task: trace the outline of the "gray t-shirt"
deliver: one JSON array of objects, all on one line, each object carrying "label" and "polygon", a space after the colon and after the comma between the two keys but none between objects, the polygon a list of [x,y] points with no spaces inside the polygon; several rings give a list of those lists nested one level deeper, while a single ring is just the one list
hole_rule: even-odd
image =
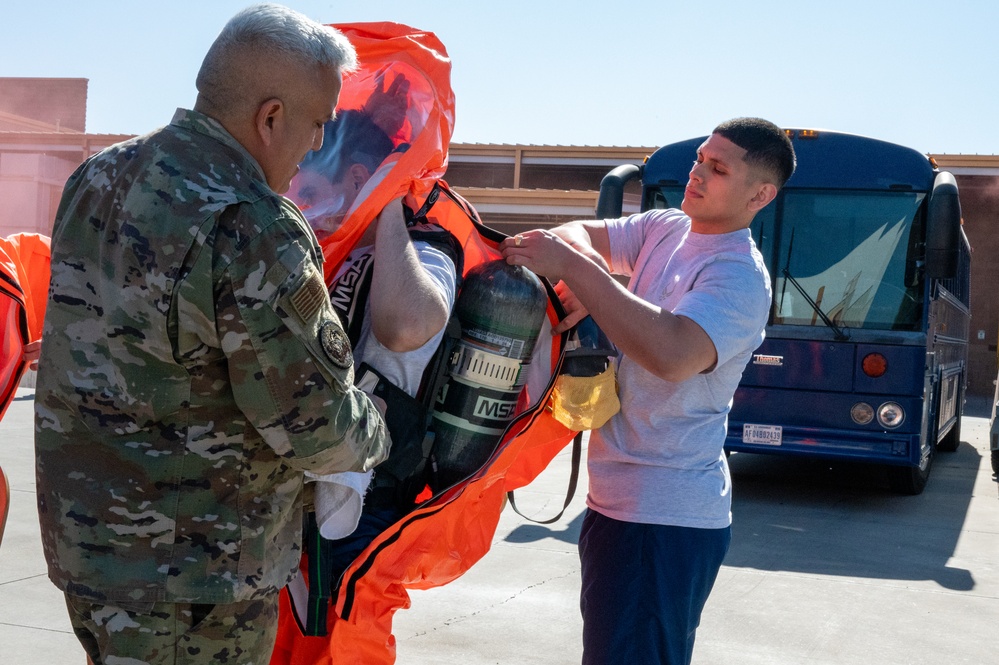
[{"label": "gray t-shirt", "polygon": [[629,290],[648,302],[693,320],[708,334],[718,353],[717,367],[678,384],[658,378],[624,355],[618,358],[617,374],[622,408],[607,424],[592,433],[588,453],[589,490],[587,506],[609,517],[623,521],[700,528],[723,528],[731,524],[731,482],[723,448],[732,398],[746,364],[763,339],[771,298],[769,275],[748,229],[717,235],[692,233],[688,216],[677,210],[656,210],[607,222],[613,274],[630,275]]}]

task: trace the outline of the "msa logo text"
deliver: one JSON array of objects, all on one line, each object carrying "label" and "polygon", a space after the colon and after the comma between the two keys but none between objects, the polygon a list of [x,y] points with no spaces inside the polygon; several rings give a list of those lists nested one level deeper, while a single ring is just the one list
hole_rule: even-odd
[{"label": "msa logo text", "polygon": [[515,415],[516,401],[511,401],[497,400],[482,396],[478,396],[474,412],[476,416],[489,418],[502,419],[510,419]]}]

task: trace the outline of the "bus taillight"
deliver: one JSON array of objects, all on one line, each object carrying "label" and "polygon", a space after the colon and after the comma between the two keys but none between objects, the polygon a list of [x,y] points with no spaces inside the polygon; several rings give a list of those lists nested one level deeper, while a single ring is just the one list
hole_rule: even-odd
[{"label": "bus taillight", "polygon": [[865,374],[872,378],[878,378],[884,375],[887,370],[887,361],[884,355],[877,353],[870,353],[863,358],[862,363],[862,369]]}]

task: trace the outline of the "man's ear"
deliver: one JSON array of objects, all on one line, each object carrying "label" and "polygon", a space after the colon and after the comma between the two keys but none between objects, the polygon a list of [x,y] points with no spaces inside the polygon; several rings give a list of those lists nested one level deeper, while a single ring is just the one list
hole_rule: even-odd
[{"label": "man's ear", "polygon": [[372,174],[367,167],[359,163],[355,163],[350,166],[348,170],[347,177],[355,190],[359,190],[371,178]]},{"label": "man's ear", "polygon": [[766,206],[776,197],[778,190],[774,184],[765,182],[759,185],[756,193],[750,201],[748,206],[751,211],[757,212]]},{"label": "man's ear", "polygon": [[285,108],[281,99],[273,97],[261,103],[254,118],[255,129],[263,145],[270,147],[275,138],[275,132],[281,129],[281,124],[284,120]]}]

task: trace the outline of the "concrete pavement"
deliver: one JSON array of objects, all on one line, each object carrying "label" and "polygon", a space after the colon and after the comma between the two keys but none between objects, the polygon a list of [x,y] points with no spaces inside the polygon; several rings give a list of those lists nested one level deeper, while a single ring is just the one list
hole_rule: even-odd
[{"label": "concrete pavement", "polygon": [[[958,452],[938,455],[927,490],[917,498],[893,495],[879,469],[741,454],[731,456],[735,492],[733,544],[703,615],[694,656],[694,665],[893,665],[984,664],[998,661],[989,636],[999,614],[999,494],[989,465],[986,402],[968,404]],[[564,518],[549,527],[531,524],[508,508],[502,516],[490,553],[464,577],[443,588],[412,593],[412,607],[395,615],[400,665],[560,665],[580,662],[580,620],[578,610],[579,566],[576,548],[586,475]],[[22,389],[0,425],[0,462],[12,482],[12,508],[0,553],[0,662],[23,665],[84,664],[83,653],[69,629],[62,598],[45,576],[35,512],[31,421],[32,391]],[[570,459],[567,450],[529,487],[517,492],[517,504],[525,514],[543,518],[554,515],[563,503]]]}]

